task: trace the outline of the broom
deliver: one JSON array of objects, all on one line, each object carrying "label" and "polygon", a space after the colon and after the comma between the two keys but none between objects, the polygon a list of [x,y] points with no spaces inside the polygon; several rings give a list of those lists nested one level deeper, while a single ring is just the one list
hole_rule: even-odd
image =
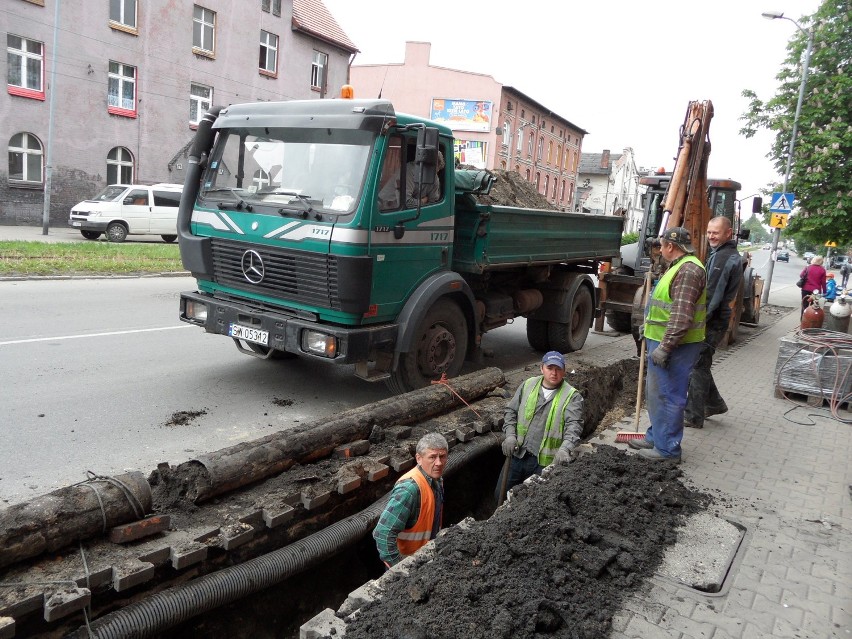
[{"label": "broom", "polygon": [[[639,432],[639,425],[640,413],[644,382],[645,357],[646,353],[646,341],[643,335],[641,340],[639,374],[633,431],[618,431],[615,440],[616,443],[626,443],[632,440],[645,439],[645,432]],[[650,269],[646,274],[643,292],[643,310],[647,304],[651,278]]]}]

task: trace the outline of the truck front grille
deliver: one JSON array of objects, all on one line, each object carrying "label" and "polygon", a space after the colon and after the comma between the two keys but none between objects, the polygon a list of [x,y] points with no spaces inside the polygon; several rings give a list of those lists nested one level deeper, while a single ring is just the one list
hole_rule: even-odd
[{"label": "truck front grille", "polygon": [[[338,264],[335,256],[213,238],[212,243],[214,281],[224,286],[280,299],[335,310],[341,309],[338,291]],[[263,279],[258,283],[250,282],[243,273],[243,257],[250,249],[260,255],[264,269]]]}]

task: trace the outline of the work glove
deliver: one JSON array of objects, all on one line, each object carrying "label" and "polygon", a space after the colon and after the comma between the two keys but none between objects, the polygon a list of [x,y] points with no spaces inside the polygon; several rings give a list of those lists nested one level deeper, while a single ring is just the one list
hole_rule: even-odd
[{"label": "work glove", "polygon": [[508,457],[512,456],[513,453],[517,444],[517,438],[513,435],[507,435],[502,443],[502,450],[504,455]]},{"label": "work glove", "polygon": [[566,465],[574,460],[574,455],[572,455],[573,449],[568,447],[562,446],[557,451],[554,457],[554,464]]},{"label": "work glove", "polygon": [[666,369],[668,366],[668,362],[670,353],[664,349],[659,347],[655,349],[651,355],[651,359],[655,365],[661,368]]}]

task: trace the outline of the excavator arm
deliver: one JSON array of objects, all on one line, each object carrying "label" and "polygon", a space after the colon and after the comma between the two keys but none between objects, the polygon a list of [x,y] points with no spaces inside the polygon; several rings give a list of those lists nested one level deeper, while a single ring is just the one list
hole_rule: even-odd
[{"label": "excavator arm", "polygon": [[698,258],[704,261],[707,253],[707,244],[704,238],[706,228],[711,216],[711,212],[707,197],[707,168],[711,146],[709,136],[710,123],[713,116],[713,106],[711,100],[701,102],[695,101],[689,103],[684,122],[680,130],[680,139],[676,162],[663,204],[664,215],[659,234],[660,238],[668,228],[682,226],[690,231]]}]

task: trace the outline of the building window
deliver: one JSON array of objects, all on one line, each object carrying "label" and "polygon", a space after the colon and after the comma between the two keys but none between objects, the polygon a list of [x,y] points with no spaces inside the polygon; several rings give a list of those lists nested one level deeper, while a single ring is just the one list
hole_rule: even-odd
[{"label": "building window", "polygon": [[540,192],[540,180],[541,176],[540,172],[536,172],[534,184],[535,184],[536,191]]},{"label": "building window", "polygon": [[276,16],[280,16],[281,14],[281,0],[272,0],[272,14]]},{"label": "building window", "polygon": [[216,13],[210,10],[194,4],[193,21],[193,48],[205,54],[212,55],[215,51],[215,31]]},{"label": "building window", "polygon": [[44,48],[42,43],[7,33],[7,76],[8,90],[10,94],[45,100],[43,73]]},{"label": "building window", "polygon": [[107,184],[132,184],[134,171],[132,155],[129,150],[123,147],[115,147],[108,152],[107,161]]},{"label": "building window", "polygon": [[543,135],[539,137],[539,139],[537,152],[537,156],[540,160],[543,154],[543,149],[544,137]]},{"label": "building window", "polygon": [[114,114],[136,117],[136,68],[119,62],[109,61],[108,93],[108,111]]},{"label": "building window", "polygon": [[324,92],[326,79],[326,71],[328,59],[327,54],[314,50],[313,54],[311,76],[311,87]]},{"label": "building window", "polygon": [[544,184],[544,188],[543,192],[546,198],[549,188],[549,175],[545,175]]},{"label": "building window", "polygon": [[527,152],[527,157],[531,159],[533,152],[534,140],[535,136],[532,132],[530,136],[529,136]]},{"label": "building window", "polygon": [[134,29],[136,28],[136,18],[137,4],[136,0],[110,0],[109,13],[109,18],[111,22]]},{"label": "building window", "polygon": [[551,164],[552,158],[553,149],[553,145],[552,141],[548,141],[547,156],[547,160],[546,160],[548,165]]},{"label": "building window", "polygon": [[566,184],[564,180],[563,180],[561,184],[560,197],[560,201],[564,203],[565,199],[565,188]]},{"label": "building window", "polygon": [[257,169],[253,174],[252,179],[252,186],[257,192],[271,184],[271,178],[269,173],[261,169]]},{"label": "building window", "polygon": [[523,130],[520,126],[517,132],[516,150],[519,154],[523,147]]},{"label": "building window", "polygon": [[260,40],[259,67],[260,71],[273,75],[277,72],[277,64],[278,36],[274,34],[261,30]]},{"label": "building window", "polygon": [[562,146],[558,144],[557,151],[556,166],[559,167],[562,163]]},{"label": "building window", "polygon": [[531,174],[530,169],[526,169],[525,175],[527,183],[528,181],[529,183],[531,176]]},{"label": "building window", "polygon": [[211,108],[213,91],[212,87],[193,83],[191,84],[190,107],[190,124],[197,124],[206,112]]},{"label": "building window", "polygon": [[11,137],[8,150],[9,180],[15,182],[34,184],[41,184],[43,180],[43,148],[41,143],[34,135],[27,133],[20,133]]},{"label": "building window", "polygon": [[270,4],[271,4],[270,0],[261,0],[261,5],[263,13],[264,12],[270,12]]},{"label": "building window", "polygon": [[511,127],[508,122],[504,122],[504,126],[502,142],[503,145],[509,145],[511,138]]}]

